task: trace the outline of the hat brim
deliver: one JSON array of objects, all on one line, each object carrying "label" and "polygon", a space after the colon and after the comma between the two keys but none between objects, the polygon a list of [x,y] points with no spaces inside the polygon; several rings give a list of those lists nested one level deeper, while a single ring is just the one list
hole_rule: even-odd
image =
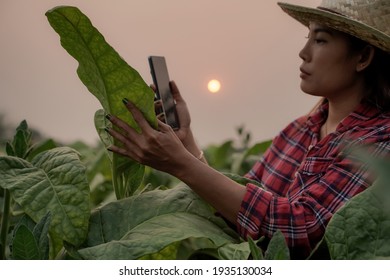
[{"label": "hat brim", "polygon": [[346,17],[342,15],[330,12],[322,9],[305,7],[286,3],[279,2],[278,4],[282,9],[285,12],[292,17],[306,26],[308,27],[310,22],[317,22],[339,31],[347,33],[360,39],[387,52],[390,52],[390,36],[370,26],[358,21]]}]

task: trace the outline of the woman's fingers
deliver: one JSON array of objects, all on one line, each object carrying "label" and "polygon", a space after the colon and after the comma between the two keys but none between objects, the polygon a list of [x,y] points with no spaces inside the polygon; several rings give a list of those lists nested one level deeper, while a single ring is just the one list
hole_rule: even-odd
[{"label": "woman's fingers", "polygon": [[[134,158],[135,157],[139,158],[141,155],[136,155],[137,151],[142,150],[141,146],[145,146],[148,141],[155,138],[159,132],[152,128],[148,122],[147,122],[142,113],[134,104],[130,102],[126,99],[124,99],[123,102],[132,115],[135,121],[138,125],[142,132],[137,132],[135,128],[132,127],[118,117],[110,115],[107,115],[107,119],[118,129],[114,129],[106,128],[106,131],[114,138],[123,144],[121,147],[111,146],[110,149],[111,150],[122,155],[126,155]],[[158,128],[160,132],[165,131],[168,129],[166,124],[158,120]]]},{"label": "woman's fingers", "polygon": [[175,101],[177,102],[178,101],[183,101],[179,90],[175,82],[174,81],[170,81],[170,83],[169,83],[171,91]]},{"label": "woman's fingers", "polygon": [[171,127],[164,122],[164,120],[162,120],[158,119],[158,131],[163,132],[167,132],[171,130]]},{"label": "woman's fingers", "polygon": [[[119,128],[128,136],[132,137],[136,136],[137,132],[136,133],[135,129],[130,126],[125,122],[118,118],[118,117],[110,115],[107,115],[106,118],[115,126]],[[120,141],[124,143],[125,143],[126,137],[121,134],[115,130],[113,129],[106,129],[109,133]],[[116,138],[118,137],[121,137],[121,139]]]},{"label": "woman's fingers", "polygon": [[139,126],[141,129],[142,133],[149,133],[153,130],[149,124],[146,120],[142,113],[133,103],[129,101],[125,98],[124,100],[123,98],[123,102],[127,108],[131,113],[135,121]]},{"label": "woman's fingers", "polygon": [[113,136],[123,143],[130,138],[135,138],[141,134],[148,135],[156,132],[150,125],[145,118],[142,113],[134,104],[130,102],[125,98],[123,102],[132,115],[135,121],[141,129],[141,133],[137,133],[135,129],[117,117],[110,115],[106,116],[109,121],[114,125],[122,130],[126,135],[126,137],[120,133],[114,130],[110,131]]},{"label": "woman's fingers", "polygon": [[126,100],[123,101],[141,130],[140,133],[135,129],[119,118],[114,116],[107,116],[114,128],[107,128],[106,130],[115,140],[115,144],[111,145],[108,150],[123,156],[131,158],[140,163],[168,173],[176,167],[175,162],[178,162],[182,158],[179,154],[186,151],[175,132],[171,127],[158,118],[157,123],[158,126],[156,130],[147,122],[142,113],[134,104]]},{"label": "woman's fingers", "polygon": [[[106,130],[109,134],[122,143],[126,146],[130,145],[131,143],[128,138],[114,129],[112,128],[106,128]],[[114,120],[112,117],[113,122],[114,124]]]},{"label": "woman's fingers", "polygon": [[[129,138],[128,134],[127,136],[126,136],[112,128],[106,128],[107,133],[108,133],[114,138],[121,143],[123,143],[121,147],[114,145],[109,146],[107,150],[114,152],[123,156],[129,157],[139,162],[141,161],[141,157],[136,153],[139,152],[139,148],[137,146],[134,138]],[[134,131],[133,137],[142,137]],[[115,122],[114,118],[113,121]]]},{"label": "woman's fingers", "polygon": [[157,100],[154,102],[154,106],[155,112],[158,118],[162,113],[163,115],[163,109],[162,102],[161,100]]},{"label": "woman's fingers", "polygon": [[165,123],[165,113],[161,113],[156,116],[158,120]]},{"label": "woman's fingers", "polygon": [[108,149],[108,150],[126,157],[130,156],[128,151],[126,149],[115,146],[116,145],[112,145],[106,149]]}]

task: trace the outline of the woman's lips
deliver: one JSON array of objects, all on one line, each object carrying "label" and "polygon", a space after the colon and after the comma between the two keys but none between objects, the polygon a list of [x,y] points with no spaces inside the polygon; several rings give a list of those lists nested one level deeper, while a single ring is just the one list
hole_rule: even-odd
[{"label": "woman's lips", "polygon": [[300,70],[301,74],[300,72],[300,77],[303,79],[308,78],[306,77],[311,76],[309,75],[311,74],[306,71],[301,67]]}]

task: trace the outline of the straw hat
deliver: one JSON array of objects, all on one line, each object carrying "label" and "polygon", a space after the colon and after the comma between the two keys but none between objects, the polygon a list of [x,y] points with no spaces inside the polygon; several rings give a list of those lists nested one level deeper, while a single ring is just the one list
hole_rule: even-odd
[{"label": "straw hat", "polygon": [[347,33],[363,40],[387,52],[390,52],[390,0],[322,0],[321,5],[316,8],[312,8],[284,3],[277,4],[288,14],[306,26],[312,21],[320,23],[337,30]]}]

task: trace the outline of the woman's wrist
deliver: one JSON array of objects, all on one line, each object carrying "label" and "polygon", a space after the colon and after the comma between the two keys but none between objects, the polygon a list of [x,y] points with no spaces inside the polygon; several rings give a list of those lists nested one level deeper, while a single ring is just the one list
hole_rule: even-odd
[{"label": "woman's wrist", "polygon": [[188,128],[188,133],[187,131],[186,137],[182,142],[184,146],[190,153],[196,157],[200,154],[201,150],[196,143],[196,142],[193,136],[192,132],[190,128]]},{"label": "woman's wrist", "polygon": [[195,157],[199,160],[203,162],[207,163],[207,162],[204,156],[204,152],[200,149],[196,142],[194,137],[193,136],[191,129],[189,129],[189,130],[186,137],[182,142],[185,148]]}]

